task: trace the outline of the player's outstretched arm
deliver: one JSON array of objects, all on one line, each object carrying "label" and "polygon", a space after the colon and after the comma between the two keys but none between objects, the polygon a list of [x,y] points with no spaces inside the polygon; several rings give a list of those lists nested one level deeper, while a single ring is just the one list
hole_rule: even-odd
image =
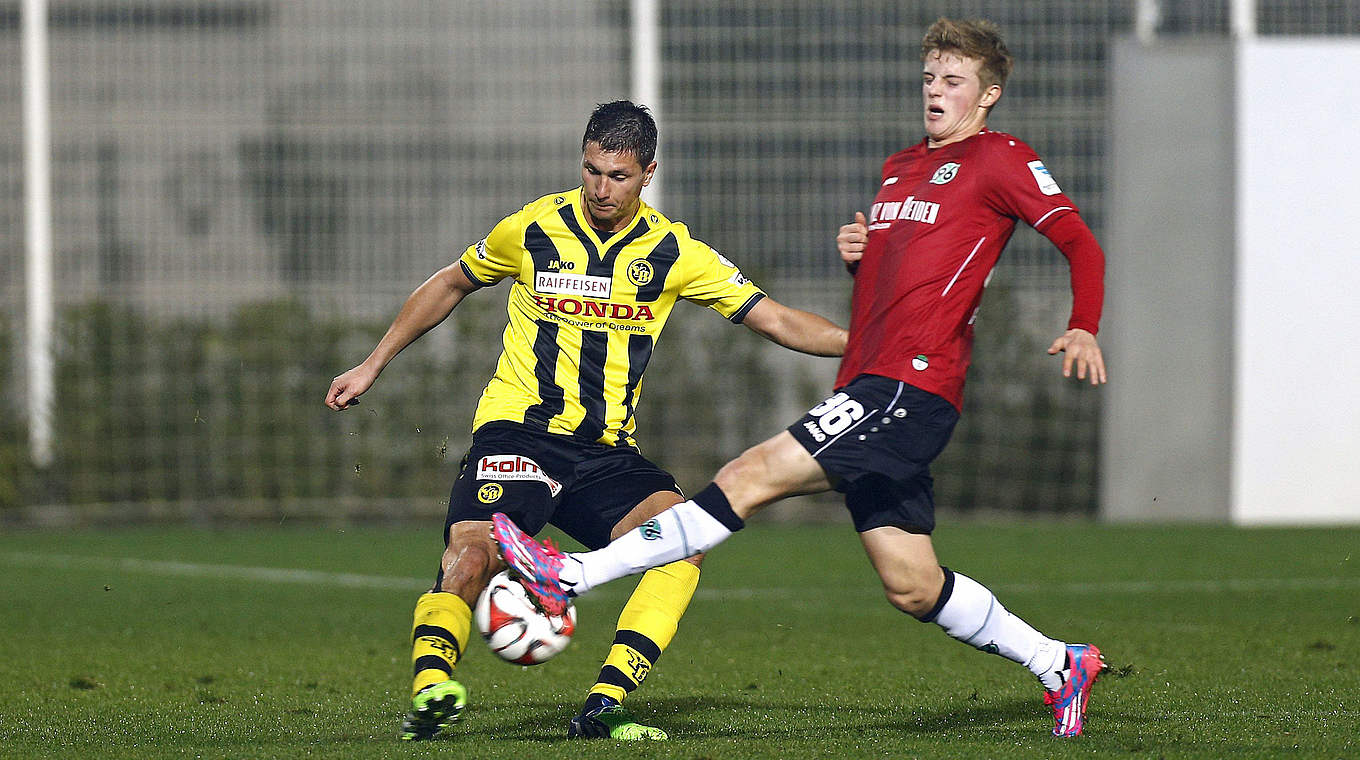
[{"label": "player's outstretched arm", "polygon": [[1066,331],[1063,335],[1058,337],[1048,349],[1048,355],[1064,354],[1062,371],[1064,377],[1071,377],[1075,366],[1076,375],[1079,380],[1086,380],[1088,376],[1091,384],[1096,385],[1108,382],[1102,353],[1095,336],[1083,329],[1074,328]]},{"label": "player's outstretched arm", "polygon": [[408,297],[394,321],[376,347],[362,363],[334,378],[326,395],[325,404],[336,411],[358,403],[358,397],[368,390],[388,363],[404,348],[446,318],[465,296],[480,287],[466,276],[457,261],[435,273]]},{"label": "player's outstretched arm", "polygon": [[1063,377],[1071,377],[1074,369],[1079,380],[1089,379],[1092,385],[1105,383],[1107,379],[1103,355],[1093,332],[1098,328],[1103,305],[1105,258],[1104,253],[1088,226],[1074,210],[1059,215],[1041,231],[1069,261],[1073,303],[1072,313],[1066,332],[1052,343],[1048,350],[1049,355],[1063,354]]},{"label": "player's outstretched arm", "polygon": [[785,347],[805,353],[821,356],[842,356],[845,350],[847,339],[847,331],[817,314],[786,306],[766,297],[756,304],[744,318],[743,324],[763,337]]},{"label": "player's outstretched arm", "polygon": [[853,274],[856,270],[863,255],[867,241],[867,220],[862,212],[856,212],[854,222],[842,226],[839,230],[837,238],[837,245],[838,251],[847,269]]}]

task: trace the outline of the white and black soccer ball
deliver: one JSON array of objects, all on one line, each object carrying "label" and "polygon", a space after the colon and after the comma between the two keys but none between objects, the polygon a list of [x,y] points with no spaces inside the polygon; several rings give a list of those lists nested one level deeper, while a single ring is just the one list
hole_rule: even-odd
[{"label": "white and black soccer ball", "polygon": [[576,609],[570,603],[562,616],[549,616],[535,605],[525,587],[506,570],[495,576],[482,593],[476,605],[475,618],[479,631],[491,650],[501,658],[509,662],[524,665],[540,664],[559,654],[571,642],[576,626]]}]

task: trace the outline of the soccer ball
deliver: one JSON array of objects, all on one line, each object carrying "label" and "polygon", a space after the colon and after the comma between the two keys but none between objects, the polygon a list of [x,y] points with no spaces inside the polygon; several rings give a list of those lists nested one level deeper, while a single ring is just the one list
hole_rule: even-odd
[{"label": "soccer ball", "polygon": [[536,606],[524,586],[506,570],[495,576],[481,594],[475,609],[475,619],[481,635],[493,652],[506,661],[522,665],[540,664],[559,654],[570,642],[576,627],[576,608],[570,604],[562,616],[548,616]]}]

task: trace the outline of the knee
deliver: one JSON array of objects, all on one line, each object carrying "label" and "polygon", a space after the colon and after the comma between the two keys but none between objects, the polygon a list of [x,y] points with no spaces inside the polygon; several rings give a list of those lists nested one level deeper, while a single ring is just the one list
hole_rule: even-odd
[{"label": "knee", "polygon": [[450,535],[450,541],[441,558],[440,590],[473,599],[481,592],[492,576],[502,568],[503,564],[489,538],[466,535],[455,526]]},{"label": "knee", "polygon": [[894,579],[890,582],[885,579],[883,589],[888,602],[901,611],[919,619],[923,618],[933,610],[939,598],[943,581],[943,572],[937,566],[932,573],[928,571],[913,573],[908,576]]},{"label": "knee", "polygon": [[760,450],[759,445],[748,449],[735,459],[729,461],[720,469],[714,480],[727,491],[725,484],[748,484],[763,476],[767,468],[767,458]]},{"label": "knee", "polygon": [[777,490],[771,483],[771,456],[759,445],[743,451],[740,456],[724,465],[713,480],[723,491],[736,514],[745,520],[753,511],[748,505],[763,503],[773,498]]}]

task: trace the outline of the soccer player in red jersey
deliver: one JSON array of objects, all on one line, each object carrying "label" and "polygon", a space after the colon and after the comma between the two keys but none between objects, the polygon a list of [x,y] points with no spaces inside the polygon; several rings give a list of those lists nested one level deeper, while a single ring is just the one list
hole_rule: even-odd
[{"label": "soccer player in red jersey", "polygon": [[767,504],[787,496],[833,489],[841,491],[866,551],[893,606],[973,646],[1023,664],[1039,678],[1055,719],[1054,735],[1073,736],[1082,733],[1090,688],[1105,665],[1097,647],[1049,638],[1006,609],[982,583],[940,565],[933,549],[934,503],[929,466],[946,444],[958,418],[973,339],[973,320],[988,277],[1019,219],[1049,238],[1069,261],[1074,304],[1066,330],[1050,345],[1049,354],[1063,353],[1062,373],[1097,385],[1106,381],[1104,361],[1096,337],[1103,299],[1104,252],[1034,151],[1017,138],[987,129],[987,117],[1001,96],[1013,62],[994,26],[987,22],[939,19],[926,34],[922,43],[924,140],[887,158],[869,216],[860,213],[837,234],[839,253],[854,277],[849,341],[832,395],[783,432],[750,449],[724,467],[706,488],[599,551],[571,555],[542,550],[501,519],[494,522],[503,554],[548,605],[615,578],[712,548]]}]

